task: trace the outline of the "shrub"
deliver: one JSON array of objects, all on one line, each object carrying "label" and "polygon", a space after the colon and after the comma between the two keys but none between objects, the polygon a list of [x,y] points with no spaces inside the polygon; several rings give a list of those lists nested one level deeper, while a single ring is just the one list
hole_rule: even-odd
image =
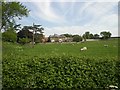
[{"label": "shrub", "polygon": [[17,34],[14,32],[16,31],[14,31],[10,29],[8,30],[3,33],[2,34],[2,39],[5,41],[12,42],[16,42],[17,38]]},{"label": "shrub", "polygon": [[73,41],[76,42],[82,41],[82,37],[78,35],[74,35],[76,36],[73,36]]},{"label": "shrub", "polygon": [[82,58],[70,56],[50,57],[40,58],[42,57],[35,57],[31,58],[27,56],[22,57],[18,56],[12,57],[14,56],[10,56],[8,57],[3,57],[3,88],[16,88],[20,87],[21,88],[42,88],[40,89],[48,88],[46,89],[53,88],[67,88],[71,89],[88,88],[104,88],[108,86],[109,85],[117,85],[118,87],[118,80],[116,76],[116,71],[117,69],[116,64],[116,60],[110,59],[112,60],[104,59],[96,59]]},{"label": "shrub", "polygon": [[28,43],[29,41],[30,43],[30,39],[26,38],[20,38],[19,41],[19,43],[24,44]]}]

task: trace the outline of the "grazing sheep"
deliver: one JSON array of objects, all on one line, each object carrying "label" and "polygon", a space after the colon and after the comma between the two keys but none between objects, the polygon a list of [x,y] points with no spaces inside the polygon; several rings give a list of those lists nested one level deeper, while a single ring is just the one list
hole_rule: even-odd
[{"label": "grazing sheep", "polygon": [[118,89],[118,87],[113,85],[111,85],[110,84],[109,89],[112,90]]},{"label": "grazing sheep", "polygon": [[79,50],[83,51],[87,50],[87,47],[84,47]]}]

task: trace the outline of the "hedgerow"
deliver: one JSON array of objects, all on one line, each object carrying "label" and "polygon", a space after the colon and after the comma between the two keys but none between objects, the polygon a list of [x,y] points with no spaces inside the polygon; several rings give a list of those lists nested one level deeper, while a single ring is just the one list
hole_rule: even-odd
[{"label": "hedgerow", "polygon": [[7,59],[4,55],[3,58],[3,88],[41,88],[41,89],[45,88],[49,89],[50,88],[69,88],[73,89],[84,88],[105,88],[109,86],[110,85],[114,85],[118,86],[118,76],[120,76],[117,72],[119,68],[117,63],[119,62],[113,58],[110,60],[109,60],[106,58],[102,59],[102,58],[96,59],[81,57],[67,56],[41,57],[37,57],[39,56],[33,57],[24,56],[22,57],[13,55],[15,56],[8,56]]}]

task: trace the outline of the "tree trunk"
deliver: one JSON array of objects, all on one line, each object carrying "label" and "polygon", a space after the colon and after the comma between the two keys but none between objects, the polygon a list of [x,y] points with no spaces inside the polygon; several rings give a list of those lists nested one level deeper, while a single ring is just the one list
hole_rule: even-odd
[{"label": "tree trunk", "polygon": [[32,47],[34,47],[34,29],[33,31],[33,36],[32,43]]}]

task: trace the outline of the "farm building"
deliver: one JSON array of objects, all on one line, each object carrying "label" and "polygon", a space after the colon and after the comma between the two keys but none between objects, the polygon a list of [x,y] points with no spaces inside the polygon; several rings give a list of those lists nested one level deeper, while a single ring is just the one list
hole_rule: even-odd
[{"label": "farm building", "polygon": [[71,37],[67,37],[63,35],[53,34],[55,35],[50,35],[49,38],[50,42],[72,42],[73,40],[73,38]]},{"label": "farm building", "polygon": [[67,38],[63,35],[53,34],[55,35],[51,35],[49,36],[50,42],[64,42],[66,39]]}]

